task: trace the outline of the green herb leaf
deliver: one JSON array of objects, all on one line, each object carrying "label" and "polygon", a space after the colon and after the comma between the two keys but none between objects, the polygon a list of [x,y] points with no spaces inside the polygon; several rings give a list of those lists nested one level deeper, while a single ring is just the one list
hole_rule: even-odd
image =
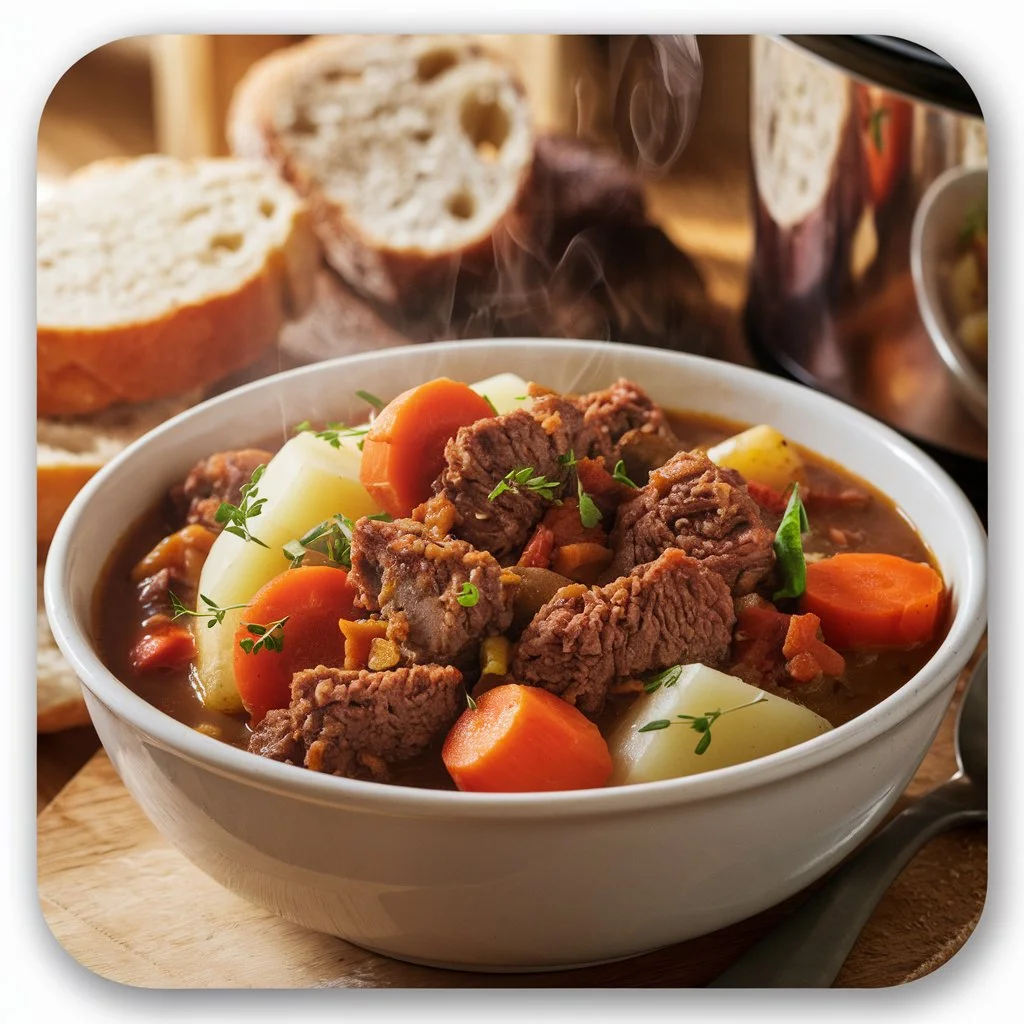
[{"label": "green herb leaf", "polygon": [[355,394],[379,411],[385,407],[385,403],[378,397],[364,390],[357,390]]},{"label": "green herb leaf", "polygon": [[676,724],[685,724],[701,735],[694,749],[695,755],[703,755],[710,746],[712,739],[712,727],[719,718],[737,711],[750,707],[767,700],[767,696],[763,691],[759,691],[752,700],[725,710],[719,709],[707,712],[699,716],[681,714],[675,716],[675,721],[667,719],[655,720],[639,728],[637,732],[647,732],[661,730]]},{"label": "green herb leaf", "polygon": [[361,451],[366,435],[371,427],[352,427],[340,422],[328,422],[321,431],[313,431],[308,420],[303,423],[294,428],[298,434],[307,430],[313,432],[316,437],[325,441],[335,448],[339,448],[343,438],[352,437],[362,438],[357,445]]},{"label": "green herb leaf", "polygon": [[190,610],[173,591],[167,591],[173,611],[172,620],[185,616],[204,618],[210,616],[206,625],[211,628],[223,622],[228,611],[247,607],[246,603],[220,607],[211,599],[205,595],[200,594],[200,599],[206,606],[206,610]]},{"label": "green herb leaf", "polygon": [[782,586],[773,595],[773,600],[798,597],[803,594],[806,584],[806,564],[800,536],[810,528],[806,512],[799,495],[799,486],[794,483],[791,489],[788,503],[773,542],[777,565],[781,574]]},{"label": "green herb leaf", "polygon": [[240,647],[246,654],[255,654],[262,650],[279,652],[283,649],[284,627],[290,616],[286,616],[269,624],[247,623],[242,623],[247,632],[259,639],[244,638],[238,642]]},{"label": "green herb leaf", "polygon": [[555,500],[557,492],[561,486],[561,482],[557,480],[550,480],[542,475],[534,475],[534,469],[531,465],[510,470],[505,476],[493,489],[488,496],[488,501],[493,501],[502,494],[509,490],[518,492],[529,491],[537,494],[545,500]]},{"label": "green herb leaf", "polygon": [[469,692],[468,689],[465,694],[466,698],[467,705],[470,710],[476,710],[478,706],[477,703]]},{"label": "green herb leaf", "polygon": [[496,407],[490,398],[485,394],[482,396],[496,417],[498,415],[498,411]]},{"label": "green herb leaf", "polygon": [[219,523],[226,523],[225,532],[231,533],[265,548],[269,546],[252,534],[249,528],[249,520],[259,516],[266,502],[265,498],[257,499],[258,484],[267,466],[261,463],[253,472],[249,480],[241,489],[240,499],[238,506],[225,502],[220,504],[215,514],[215,520]]},{"label": "green herb leaf", "polygon": [[582,525],[586,528],[595,527],[603,518],[603,514],[588,493],[584,491],[581,481],[577,477],[577,485],[579,504],[579,512]]},{"label": "green herb leaf", "polygon": [[647,723],[638,729],[638,732],[647,732],[656,731],[668,728],[674,723],[667,719],[662,719],[660,720],[655,720]]},{"label": "green herb leaf", "polygon": [[624,461],[620,459],[615,465],[612,476],[615,481],[634,489],[639,489],[637,484],[628,477],[625,466]]},{"label": "green herb leaf", "polygon": [[473,607],[479,602],[479,590],[475,585],[468,581],[464,582],[460,591],[456,598],[457,602],[464,607]]},{"label": "green herb leaf", "polygon": [[[349,517],[339,513],[314,526],[301,537],[290,541],[282,547],[283,554],[291,563],[291,568],[301,567],[307,554],[314,552],[322,556],[329,562],[347,569],[351,568],[351,539],[355,523]],[[391,518],[387,513],[378,513],[364,518],[389,522]]]},{"label": "green herb leaf", "polygon": [[652,676],[645,682],[644,689],[646,693],[652,693],[663,686],[667,687],[675,685],[678,681],[683,670],[684,666],[678,664],[669,667]]}]

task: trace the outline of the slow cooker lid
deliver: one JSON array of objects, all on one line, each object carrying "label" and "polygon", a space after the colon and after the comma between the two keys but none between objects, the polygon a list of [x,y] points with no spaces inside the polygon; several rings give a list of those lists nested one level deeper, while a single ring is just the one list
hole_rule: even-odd
[{"label": "slow cooker lid", "polygon": [[981,109],[971,87],[959,72],[939,55],[919,44],[898,37],[875,35],[792,35],[785,37],[795,44],[859,77],[885,88],[906,94],[913,98],[973,116],[981,116]]}]

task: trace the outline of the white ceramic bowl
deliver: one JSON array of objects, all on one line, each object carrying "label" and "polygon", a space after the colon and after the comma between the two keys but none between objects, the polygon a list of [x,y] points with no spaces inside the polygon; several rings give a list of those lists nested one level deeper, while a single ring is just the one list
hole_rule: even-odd
[{"label": "white ceramic bowl", "polygon": [[[556,968],[626,957],[718,929],[775,904],[817,879],[864,838],[895,801],[926,752],[985,622],[985,550],[983,530],[966,498],[938,466],[891,430],[824,395],[742,367],[663,351],[577,342],[516,340],[438,344],[364,355],[309,367],[257,382],[192,409],[146,436],[96,476],[71,505],[53,542],[45,577],[46,605],[57,641],[81,678],[94,724],[118,773],[153,823],[184,855],[227,888],[279,915],[392,956],[441,966],[504,970]],[[261,758],[202,735],[158,711],[117,680],[99,661],[92,638],[91,610],[99,578],[126,528],[198,459],[211,451],[248,445],[304,419],[337,419],[352,415],[356,387],[387,397],[438,373],[470,381],[507,369],[559,389],[601,388],[621,374],[634,378],[664,405],[768,423],[876,484],[905,510],[935,554],[953,594],[954,621],[938,653],[903,689],[852,722],[812,741],[760,760],[690,778],[579,793],[489,795],[410,789],[325,776]]]},{"label": "white ceramic bowl", "polygon": [[910,267],[922,320],[933,344],[946,366],[965,405],[980,422],[987,425],[988,411],[988,381],[963,349],[948,315],[944,298],[944,268],[955,259],[955,245],[966,218],[988,195],[988,167],[969,168],[955,167],[944,172],[926,190],[916,211],[911,233]]}]

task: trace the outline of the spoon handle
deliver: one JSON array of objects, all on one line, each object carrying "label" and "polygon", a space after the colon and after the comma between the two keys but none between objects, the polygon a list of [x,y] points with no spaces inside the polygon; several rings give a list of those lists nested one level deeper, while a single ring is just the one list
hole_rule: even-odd
[{"label": "spoon handle", "polygon": [[803,903],[798,909],[712,982],[709,987],[827,987],[832,984],[857,938],[885,891],[914,854],[933,836],[959,824],[987,819],[983,795],[967,778],[957,777],[937,788],[894,818]]}]

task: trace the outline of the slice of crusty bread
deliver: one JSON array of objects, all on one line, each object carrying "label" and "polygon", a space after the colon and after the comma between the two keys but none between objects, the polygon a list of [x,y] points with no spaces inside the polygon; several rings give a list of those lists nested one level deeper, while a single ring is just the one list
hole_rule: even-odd
[{"label": "slice of crusty bread", "polygon": [[37,420],[37,542],[48,542],[69,503],[89,478],[129,444],[157,425],[200,401],[202,396],[198,391],[190,395],[135,405],[119,405],[89,416],[44,418]]},{"label": "slice of crusty bread", "polygon": [[487,253],[491,234],[513,208],[528,179],[533,157],[533,131],[529,106],[520,81],[506,62],[469,37],[424,36],[335,36],[314,38],[274,53],[256,63],[237,86],[228,115],[228,140],[235,154],[268,160],[311,201],[317,231],[329,263],[358,290],[384,302],[409,306],[435,298],[439,282],[450,281],[461,260]]},{"label": "slice of crusty bread", "polygon": [[99,161],[74,174],[37,207],[37,412],[43,416],[90,412],[122,402],[141,402],[175,395],[210,384],[258,359],[276,340],[284,322],[307,306],[320,254],[305,205],[293,190],[261,164],[229,158],[182,161],[158,155]]},{"label": "slice of crusty bread", "polygon": [[37,563],[37,732],[55,732],[86,724],[90,721],[78,679],[57,647],[48,623],[43,602],[43,565]]}]

